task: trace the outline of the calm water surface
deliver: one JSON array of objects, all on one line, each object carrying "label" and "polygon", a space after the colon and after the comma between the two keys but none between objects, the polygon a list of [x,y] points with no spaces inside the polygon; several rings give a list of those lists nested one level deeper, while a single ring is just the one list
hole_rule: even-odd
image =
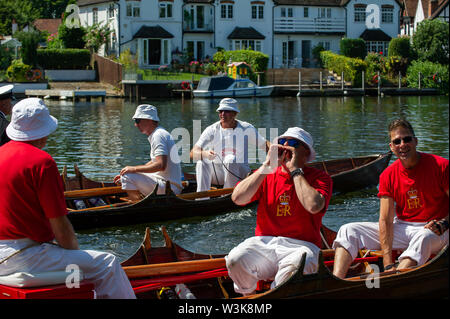
[{"label": "calm water surface", "polygon": [[[430,152],[449,158],[449,98],[442,96],[421,97],[409,96],[405,97],[282,98],[241,99],[238,119],[250,122],[265,133],[267,138],[272,137],[270,129],[283,133],[288,127],[299,126],[310,132],[314,138],[317,160],[323,160],[388,152],[387,125],[393,119],[403,115],[412,123],[419,141],[418,150]],[[77,164],[81,171],[90,178],[110,182],[123,166],[141,164],[149,161],[149,145],[146,136],[140,133],[131,119],[138,103],[114,99],[109,99],[104,103],[87,102],[47,101],[51,114],[60,120],[57,131],[50,136],[46,149],[55,159],[60,169],[67,165],[69,174],[73,173],[73,165]],[[256,218],[256,209],[241,209],[231,213],[205,218],[197,218],[164,222],[170,235],[185,248],[204,253],[225,253],[245,239],[253,235]],[[146,102],[158,107],[161,125],[170,132],[189,132],[190,140],[174,134],[179,148],[189,151],[200,132],[196,132],[193,120],[201,121],[201,130],[219,119],[216,111],[218,100],[172,100],[151,100]],[[146,226],[151,228],[153,246],[163,244],[159,231],[161,223],[148,224],[77,232],[81,248],[102,250],[115,253],[122,260],[131,255],[140,245]],[[328,227],[337,230],[342,224],[352,221],[377,221],[379,205],[375,189],[333,198],[323,221]],[[182,163],[183,170],[191,172],[195,171],[193,163]],[[252,159],[257,162],[257,153]]]}]

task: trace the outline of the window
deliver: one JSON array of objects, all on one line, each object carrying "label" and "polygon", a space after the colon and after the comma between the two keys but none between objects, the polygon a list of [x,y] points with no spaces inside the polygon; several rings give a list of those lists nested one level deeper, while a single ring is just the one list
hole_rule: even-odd
[{"label": "window", "polygon": [[331,8],[318,8],[318,17],[321,18],[331,18]]},{"label": "window", "polygon": [[160,2],[159,5],[159,17],[162,18],[171,18],[173,17],[172,12],[172,8],[173,4],[168,2]]},{"label": "window", "polygon": [[221,18],[224,19],[232,19],[233,17],[233,5],[231,4],[222,4],[221,7]]},{"label": "window", "polygon": [[393,23],[393,13],[394,9],[391,7],[384,7],[383,5],[382,10],[382,22],[385,23]]},{"label": "window", "polygon": [[385,56],[387,56],[387,53],[389,42],[385,41],[366,41],[366,48],[368,53],[370,52],[381,53]]},{"label": "window", "polygon": [[114,4],[110,4],[108,10],[108,18],[114,18],[115,14],[114,8]]},{"label": "window", "polygon": [[232,40],[234,41],[230,41],[230,50],[238,50],[250,48],[255,51],[262,51],[262,42],[259,40]]},{"label": "window", "polygon": [[129,17],[140,17],[140,3],[138,2],[128,2],[126,8],[126,16]]},{"label": "window", "polygon": [[98,24],[98,8],[93,8],[93,24]]},{"label": "window", "polygon": [[363,6],[355,6],[354,9],[354,22],[365,22],[366,18],[366,7],[365,5]]},{"label": "window", "polygon": [[262,5],[252,5],[251,8],[252,13],[251,14],[252,19],[263,19],[264,17],[264,6]]},{"label": "window", "polygon": [[305,18],[309,17],[309,8],[308,7],[304,7],[303,14]]}]

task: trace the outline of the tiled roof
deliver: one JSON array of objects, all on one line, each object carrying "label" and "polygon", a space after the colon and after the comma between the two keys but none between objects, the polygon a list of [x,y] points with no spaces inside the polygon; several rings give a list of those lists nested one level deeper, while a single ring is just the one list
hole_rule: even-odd
[{"label": "tiled roof", "polygon": [[392,38],[380,29],[366,29],[359,37],[366,41],[390,41]]},{"label": "tiled roof", "polygon": [[230,34],[227,39],[265,39],[265,36],[260,33],[252,27],[235,27],[235,28]]},{"label": "tiled roof", "polygon": [[58,18],[60,19],[38,19],[33,22],[34,27],[38,30],[41,31],[47,31],[51,34],[57,33],[58,32],[58,28],[60,25],[62,21],[62,19]]},{"label": "tiled roof", "polygon": [[165,30],[165,29],[158,25],[154,26],[142,26],[136,33],[133,37],[134,38],[155,38],[159,39],[164,38],[173,38],[174,36],[169,32]]},{"label": "tiled roof", "polygon": [[449,0],[442,0],[435,11],[432,14],[429,18],[433,19],[438,16],[445,7],[449,5]]}]

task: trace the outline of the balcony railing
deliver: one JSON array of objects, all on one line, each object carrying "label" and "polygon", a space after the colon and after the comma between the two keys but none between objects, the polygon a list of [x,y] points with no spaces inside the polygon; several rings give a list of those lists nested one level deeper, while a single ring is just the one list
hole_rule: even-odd
[{"label": "balcony railing", "polygon": [[294,33],[298,32],[319,33],[341,32],[345,33],[345,18],[315,18],[305,19],[283,18],[274,19],[274,32],[290,32]]},{"label": "balcony railing", "polygon": [[183,21],[183,31],[186,32],[213,32],[213,26],[212,22],[208,22],[198,23],[190,21]]}]

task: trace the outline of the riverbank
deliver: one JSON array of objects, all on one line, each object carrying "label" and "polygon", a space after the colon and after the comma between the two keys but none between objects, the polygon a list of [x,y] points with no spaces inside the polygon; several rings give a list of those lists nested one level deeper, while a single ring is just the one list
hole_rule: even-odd
[{"label": "riverbank", "polygon": [[[51,98],[58,98],[58,91],[62,91],[61,96],[66,91],[93,91],[100,92],[105,91],[105,98],[127,98],[131,100],[144,100],[150,98],[181,98],[191,98],[191,90],[181,90],[177,84],[167,81],[127,81],[124,85],[124,89],[120,90],[112,85],[106,83],[96,82],[50,82],[48,91],[43,93],[42,97],[47,95]],[[350,88],[348,82],[344,87],[333,85],[311,83],[302,85],[299,92],[299,85],[274,85],[274,90],[271,96],[292,96],[290,97],[300,96],[304,97],[311,96],[355,96],[402,95],[439,95],[438,90],[425,88],[421,89],[407,88],[383,87],[379,89],[377,87],[359,88]],[[23,96],[35,96],[30,93]]]}]

